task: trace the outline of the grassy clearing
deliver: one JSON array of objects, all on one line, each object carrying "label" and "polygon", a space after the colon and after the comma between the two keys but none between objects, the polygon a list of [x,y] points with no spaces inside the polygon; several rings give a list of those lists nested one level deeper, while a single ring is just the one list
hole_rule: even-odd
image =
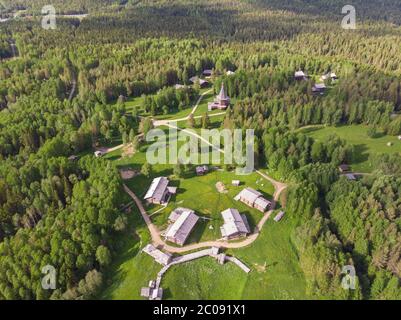
[{"label": "grassy clearing", "polygon": [[[301,131],[319,141],[322,141],[331,135],[335,134],[344,139],[355,146],[356,150],[356,155],[352,165],[352,170],[356,172],[371,172],[375,169],[369,159],[370,155],[385,153],[401,153],[401,142],[396,136],[388,136],[381,132],[374,138],[370,138],[367,133],[369,127],[364,125],[353,125],[351,126],[329,127],[313,127],[301,129]],[[391,142],[392,146],[386,145]]]},{"label": "grassy clearing", "polygon": [[236,250],[231,252],[249,266],[253,270],[250,274],[247,284],[242,293],[241,299],[270,299],[274,300],[301,299],[308,299],[305,292],[306,284],[303,273],[299,266],[297,253],[295,248],[292,244],[291,237],[296,224],[286,216],[281,222],[277,223],[270,219],[266,223],[259,238],[249,247]]},{"label": "grassy clearing", "polygon": [[[212,300],[233,299],[307,299],[303,274],[299,268],[296,252],[291,243],[290,237],[295,225],[286,219],[277,224],[270,219],[265,225],[259,238],[249,247],[226,251],[232,255],[238,257],[252,269],[251,274],[246,274],[235,265],[229,262],[222,266],[209,257],[173,267],[167,272],[162,282],[162,286],[165,291],[164,298],[176,300],[185,299],[208,299]],[[167,219],[171,211],[178,206],[188,207],[195,210],[197,214],[212,220],[201,220],[190,237],[188,244],[219,238],[222,221],[220,212],[228,208],[233,207],[246,214],[252,229],[263,215],[241,203],[234,201],[233,197],[245,186],[250,186],[262,192],[267,198],[271,198],[274,191],[273,186],[255,173],[248,176],[237,176],[232,172],[217,170],[198,178],[192,171],[183,179],[178,179],[172,176],[174,168],[170,165],[155,165],[153,175],[149,178],[138,176],[126,182],[138,196],[143,196],[150,184],[152,178],[160,175],[171,176],[173,184],[179,187],[178,194],[172,198],[168,207],[151,217],[161,230],[166,226]],[[130,231],[121,237],[121,247],[115,254],[115,260],[110,271],[107,287],[101,296],[102,299],[141,299],[139,290],[155,277],[162,267],[148,256],[141,253],[141,249],[150,241],[150,235],[138,212],[134,210],[130,215]],[[115,162],[118,167],[130,167],[139,170],[146,159],[146,144],[131,158],[121,158],[121,149],[109,154],[105,157]],[[228,193],[218,193],[216,183],[220,181],[224,183]],[[231,183],[233,179],[239,179],[242,183],[240,187],[233,187]],[[222,117],[212,118],[213,125],[219,126]],[[149,212],[155,211],[159,207],[148,207]]]},{"label": "grassy clearing", "polygon": [[[158,176],[168,176],[172,182],[171,184],[178,187],[178,191],[177,195],[173,197],[167,207],[152,217],[155,224],[162,230],[167,227],[168,217],[173,210],[178,207],[187,207],[196,211],[196,213],[206,219],[201,219],[188,240],[188,243],[194,243],[202,241],[218,239],[221,237],[220,231],[220,227],[223,223],[221,217],[221,211],[230,208],[237,208],[241,213],[245,213],[252,229],[263,216],[259,211],[252,209],[241,203],[237,202],[233,199],[245,186],[249,186],[260,191],[270,200],[274,192],[274,188],[272,184],[255,173],[244,176],[238,176],[233,172],[228,172],[216,169],[201,177],[196,176],[194,170],[187,172],[184,178],[180,179],[173,175],[173,166],[168,164],[159,164],[152,167],[154,172],[152,176],[148,178],[141,175],[125,182],[139,197],[143,197],[150,185],[152,179]],[[121,158],[121,150],[118,150],[105,156],[110,160],[114,160],[118,167],[122,168],[130,167],[139,171],[146,158],[146,146],[144,146],[131,158]],[[227,193],[219,193],[216,188],[217,182],[221,182],[225,185]],[[151,213],[161,208],[158,206],[149,206],[145,208]],[[241,180],[241,186],[237,187],[232,186],[232,180]]]},{"label": "grassy clearing", "polygon": [[[165,291],[165,299],[173,300],[190,299],[194,300],[205,299],[215,300],[242,299],[267,300],[286,299],[308,299],[305,293],[305,282],[303,274],[298,265],[298,259],[296,251],[291,242],[291,234],[294,228],[294,222],[286,217],[279,224],[270,219],[265,225],[259,237],[252,245],[242,249],[228,250],[227,253],[240,259],[253,270],[247,275],[235,265],[229,262],[222,266],[213,259],[208,257],[173,267],[167,272],[162,282],[162,286]],[[150,240],[150,235],[137,210],[134,210],[129,216],[131,229],[118,240],[121,247],[114,255],[115,259],[109,273],[107,285],[100,299],[131,300],[143,299],[140,296],[140,289],[148,284],[149,280],[155,279],[162,266],[153,261],[149,256],[140,251]]]},{"label": "grassy clearing", "polygon": [[216,260],[210,257],[206,257],[195,261],[172,267],[166,274],[162,282],[162,286],[165,291],[165,299],[172,300],[231,300],[241,299],[241,293],[246,285],[248,276],[240,269],[232,263],[227,263],[223,266],[218,264]]},{"label": "grassy clearing", "polygon": [[222,266],[210,258],[205,258],[174,267],[169,270],[162,282],[162,287],[167,290],[166,299],[209,299],[216,300],[239,299],[264,300],[309,299],[305,292],[305,280],[298,264],[298,259],[295,248],[292,246],[290,236],[294,227],[294,222],[284,218],[279,224],[269,220],[264,227],[260,236],[250,247],[228,251],[228,253],[237,257],[249,266],[252,270],[249,274],[245,274],[241,269],[229,262]]},{"label": "grassy clearing", "polygon": [[[235,201],[233,198],[246,186],[252,187],[263,193],[266,197],[271,199],[274,189],[272,185],[255,173],[248,176],[236,176],[234,172],[214,171],[202,177],[198,177],[194,175],[186,177],[185,179],[173,180],[173,184],[179,187],[178,193],[169,204],[167,208],[158,213],[152,217],[153,221],[162,230],[167,227],[168,217],[173,210],[177,207],[187,207],[194,210],[197,214],[206,219],[201,219],[188,239],[188,244],[217,239],[221,238],[220,228],[223,223],[221,216],[221,212],[229,208],[236,208],[247,216],[251,228],[254,228],[258,222],[262,217],[262,213],[256,210],[250,208],[240,202]],[[227,193],[219,193],[216,188],[216,182],[223,182],[227,190]],[[231,185],[233,179],[239,179],[243,183],[238,188]]]},{"label": "grassy clearing", "polygon": [[146,226],[142,220],[139,213],[136,209],[129,215],[129,220],[130,228],[125,234],[120,237],[119,241],[121,245],[120,249],[114,254],[114,260],[107,276],[108,280],[105,289],[99,298],[109,300],[136,300],[141,299],[140,294],[140,289],[148,284],[149,280],[155,279],[157,274],[160,270],[160,265],[156,264],[152,258],[145,254],[141,253],[141,249],[151,240],[150,235]]},{"label": "grassy clearing", "polygon": [[[203,93],[207,92],[211,88],[204,88],[199,91],[199,96],[194,99],[189,106],[186,107],[182,110],[175,110],[165,115],[157,115],[152,118],[159,120],[165,120],[185,118],[190,114],[198,99]],[[131,114],[134,109],[138,110],[138,115],[145,116],[151,116],[150,114],[145,112],[144,103],[144,95],[139,97],[133,98],[128,98],[125,103],[126,111]],[[198,106],[197,111],[194,115],[201,115],[207,111],[207,106],[208,102],[212,101],[214,96],[213,92],[205,95],[201,101],[200,105]],[[114,106],[117,102],[111,105]]]}]

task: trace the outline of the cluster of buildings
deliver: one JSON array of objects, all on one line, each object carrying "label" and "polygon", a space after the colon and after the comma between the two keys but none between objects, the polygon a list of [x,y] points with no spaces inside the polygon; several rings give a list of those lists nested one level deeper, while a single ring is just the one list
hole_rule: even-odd
[{"label": "cluster of buildings", "polygon": [[[220,247],[213,247],[203,250],[194,252],[184,255],[172,258],[168,264],[164,264],[164,266],[158,274],[155,281],[150,281],[147,287],[141,287],[141,296],[150,300],[161,300],[163,296],[163,290],[160,286],[164,275],[169,269],[171,266],[180,264],[184,263],[205,257],[209,256],[217,260],[218,263],[222,265],[229,261],[235,264],[240,268],[246,273],[250,273],[251,269],[241,261],[235,257],[227,255],[223,252],[220,252]],[[149,254],[155,259],[154,253],[156,249],[149,243],[142,251]],[[151,249],[150,254],[149,252],[149,248]],[[163,254],[160,250],[159,252]],[[170,257],[172,255],[167,255]],[[156,261],[160,263],[157,259]]]},{"label": "cluster of buildings", "polygon": [[[194,210],[180,207],[173,210],[168,219],[169,225],[163,235],[167,241],[183,246],[192,232],[200,218],[196,215]],[[240,214],[238,210],[233,208],[229,208],[221,213],[225,224],[220,227],[222,238],[228,240],[246,236],[251,233],[250,227],[245,214]],[[144,198],[149,203],[162,205],[168,203],[171,195],[176,193],[177,189],[169,186],[169,180],[165,177],[157,177],[152,183]],[[263,197],[261,193],[251,188],[244,188],[234,199],[240,201],[252,208],[254,208],[264,213],[272,206],[271,202]],[[170,262],[171,257],[152,247],[146,247],[144,250],[161,264],[166,265]],[[201,166],[196,168],[197,174],[202,175],[209,170],[207,166]],[[239,181],[233,181],[233,185],[239,186]]]},{"label": "cluster of buildings", "polygon": [[[169,225],[164,234],[166,240],[173,243],[183,246],[200,218],[196,215],[194,211],[190,209],[181,207],[173,210],[169,217]],[[245,215],[241,215],[237,209],[230,208],[221,213],[224,221],[224,225],[220,228],[223,240],[229,240],[246,236],[251,233],[249,224]],[[166,257],[162,260],[166,262]]]},{"label": "cluster of buildings", "polygon": [[[322,75],[320,79],[323,82],[314,84],[312,88],[312,93],[315,95],[322,95],[326,92],[327,88],[325,81],[330,79],[333,81],[339,80],[335,72],[329,72],[326,74]],[[294,76],[295,80],[300,81],[307,80],[310,78],[309,77],[304,71],[300,70],[295,72]]]}]

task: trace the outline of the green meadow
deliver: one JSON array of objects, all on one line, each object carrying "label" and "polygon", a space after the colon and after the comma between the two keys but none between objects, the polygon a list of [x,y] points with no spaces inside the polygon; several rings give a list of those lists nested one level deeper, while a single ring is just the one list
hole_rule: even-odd
[{"label": "green meadow", "polygon": [[[258,238],[252,245],[239,249],[227,250],[227,253],[237,257],[253,270],[248,274],[229,261],[223,267],[210,257],[204,258],[173,267],[167,272],[162,282],[165,299],[292,299],[307,299],[305,292],[305,281],[298,264],[298,257],[291,241],[291,236],[295,223],[285,217],[279,224],[269,219]],[[168,206],[160,211],[160,207],[148,207],[149,212],[158,212],[151,217],[161,231],[167,226],[167,219],[173,209],[180,206],[192,208],[201,218],[188,240],[188,244],[221,238],[220,227],[223,222],[220,212],[228,208],[236,208],[247,216],[252,229],[262,217],[262,213],[234,200],[234,196],[247,185],[262,192],[270,200],[275,189],[270,183],[255,173],[245,176],[236,176],[234,172],[227,172],[220,169],[216,169],[203,176],[196,176],[194,172],[188,172],[180,179],[173,176],[173,169],[171,165],[154,165],[152,177],[138,176],[125,182],[139,196],[143,196],[150,184],[153,177],[162,175],[170,177],[172,184],[178,187],[177,195],[173,196]],[[148,284],[149,280],[155,279],[162,266],[153,261],[148,255],[141,253],[141,249],[151,240],[147,229],[134,205],[134,210],[129,214],[130,230],[120,238],[121,248],[115,253],[107,286],[102,295],[101,299],[121,299],[125,300],[140,299],[140,289]],[[147,146],[143,146],[132,158],[121,158],[121,149],[105,156],[115,162],[118,167],[139,169],[145,161],[145,153]],[[226,193],[219,193],[216,188],[216,182],[222,182],[226,188]],[[232,186],[232,179],[241,180],[241,186],[237,187]]]},{"label": "green meadow", "polygon": [[[203,299],[220,300],[227,299],[275,300],[286,299],[309,299],[305,291],[306,283],[298,263],[298,257],[290,239],[294,228],[294,221],[286,217],[279,224],[270,219],[265,225],[258,239],[250,246],[241,249],[227,250],[227,253],[240,259],[253,270],[248,274],[244,273],[241,269],[231,262],[221,265],[209,257],[174,266],[165,275],[161,284],[164,290],[164,298],[170,300],[190,299],[195,300]],[[140,251],[150,240],[150,236],[138,212],[134,210],[130,216],[131,228],[121,239],[122,246],[115,256],[107,285],[100,298],[105,299],[130,300],[144,299],[140,296],[140,289],[148,284],[149,280],[155,279],[162,266],[153,261],[151,257]]]},{"label": "green meadow", "polygon": [[[367,133],[369,127],[364,125],[352,125],[350,126],[328,127],[322,126],[310,127],[301,129],[301,131],[319,141],[323,141],[329,136],[334,134],[354,145],[356,153],[352,165],[352,171],[357,172],[371,172],[375,169],[369,159],[370,156],[375,154],[392,153],[401,153],[401,141],[395,136],[386,135],[382,132],[378,132],[377,136],[373,138],[369,137]],[[393,145],[388,146],[388,142]]]}]

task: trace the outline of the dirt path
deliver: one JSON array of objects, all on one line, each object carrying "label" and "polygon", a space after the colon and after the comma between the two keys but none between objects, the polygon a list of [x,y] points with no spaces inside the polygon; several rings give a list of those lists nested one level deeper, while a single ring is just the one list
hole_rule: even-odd
[{"label": "dirt path", "polygon": [[[231,249],[236,249],[245,247],[251,245],[258,237],[264,225],[269,218],[272,214],[275,207],[275,201],[273,204],[273,209],[264,214],[264,215],[255,228],[255,232],[242,241],[238,242],[233,242],[231,243],[223,240],[209,241],[199,243],[185,246],[181,247],[176,247],[166,244],[160,235],[158,228],[152,222],[146,211],[143,206],[141,200],[124,184],[124,188],[128,195],[133,199],[137,206],[148,228],[151,235],[153,244],[158,247],[168,252],[173,253],[184,253],[189,251],[201,249],[211,247],[215,247]],[[279,197],[279,194],[276,195]]]},{"label": "dirt path", "polygon": [[275,201],[279,201],[279,198],[282,192],[288,187],[287,184],[280,182],[277,181],[260,171],[258,170],[256,170],[254,171],[267,180],[272,183],[275,189],[274,195],[274,199]]},{"label": "dirt path", "polygon": [[[176,123],[189,120],[188,119],[188,117],[183,118],[170,120],[162,120],[154,122],[154,127],[161,126],[167,126],[173,124],[171,123]],[[209,118],[220,116],[226,114],[226,112],[218,112],[220,113],[209,114]],[[195,116],[194,119],[199,119],[203,117],[203,115],[198,115],[200,116]]]},{"label": "dirt path", "polygon": [[171,122],[177,122],[184,121],[188,120],[188,119],[191,114],[193,115],[196,111],[200,103],[204,97],[205,96],[210,93],[213,89],[211,89],[201,94],[192,110],[189,115],[183,118],[170,120],[154,120],[153,123],[154,127],[162,126],[167,125]]},{"label": "dirt path", "polygon": [[[256,170],[259,175],[273,184],[275,191],[273,197],[272,207],[270,211],[266,212],[255,228],[254,232],[245,239],[238,242],[230,242],[222,240],[208,241],[181,247],[176,247],[169,245],[161,238],[160,233],[156,225],[154,225],[146,211],[140,199],[125,184],[123,186],[126,192],[135,202],[148,228],[151,235],[153,244],[158,247],[163,249],[168,252],[173,253],[184,253],[190,251],[211,247],[228,248],[233,249],[242,248],[251,245],[258,237],[265,223],[271,216],[276,206],[276,202],[278,201],[283,190],[287,188],[286,184],[277,181],[260,171]],[[163,125],[183,131],[191,135],[196,137],[221,153],[224,154],[224,150],[214,145],[193,131],[186,129],[179,128],[171,123],[174,122],[184,121],[188,119],[190,115],[182,119],[168,120],[153,121],[155,127]],[[190,114],[194,114],[204,96],[212,90],[208,90],[201,95]],[[109,149],[105,152],[111,152],[122,147],[122,145]],[[211,115],[209,116],[216,116],[226,114],[223,111],[222,113]],[[196,118],[202,117],[201,115]]]},{"label": "dirt path", "polygon": [[[75,79],[72,82],[72,88],[68,98],[69,101],[72,101],[73,98],[76,90],[77,82]],[[75,75],[74,76],[75,78]]]}]

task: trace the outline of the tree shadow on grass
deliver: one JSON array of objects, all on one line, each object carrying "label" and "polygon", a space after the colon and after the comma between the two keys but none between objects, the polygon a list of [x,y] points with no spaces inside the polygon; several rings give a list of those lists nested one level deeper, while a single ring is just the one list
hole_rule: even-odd
[{"label": "tree shadow on grass", "polygon": [[107,158],[107,160],[114,161],[115,161],[121,158],[121,156],[119,155],[113,155],[115,156],[111,156]]},{"label": "tree shadow on grass", "polygon": [[121,265],[132,259],[140,253],[140,237],[136,234],[134,230],[132,229],[119,239],[119,241],[124,241],[125,245],[121,247],[118,251],[117,255],[118,259],[112,264],[107,273],[107,278],[105,287],[103,292],[101,296],[102,299],[112,299],[111,293],[113,292],[123,283],[127,276],[127,271],[121,270]]},{"label": "tree shadow on grass", "polygon": [[364,162],[368,160],[369,158],[369,153],[367,152],[368,148],[365,144],[357,144],[359,145],[354,145],[355,149],[354,155],[352,160],[354,164],[359,164]]},{"label": "tree shadow on grass", "polygon": [[252,214],[251,215],[250,211],[244,211],[246,212],[241,212],[241,214],[245,214],[246,217],[251,230],[251,232],[257,231],[256,229],[255,231],[258,221],[256,221]]},{"label": "tree shadow on grass", "polygon": [[201,218],[195,226],[195,227],[188,239],[187,244],[192,244],[201,242],[202,236],[204,233],[206,229],[208,223],[209,222]]},{"label": "tree shadow on grass", "polygon": [[387,135],[383,132],[376,132],[373,137],[370,138],[374,139],[378,139],[383,137]]},{"label": "tree shadow on grass", "polygon": [[170,289],[168,288],[163,288],[163,300],[168,300],[173,298],[173,296]]},{"label": "tree shadow on grass", "polygon": [[308,134],[318,131],[322,130],[324,128],[323,124],[322,126],[318,125],[316,127],[300,128],[300,129],[303,135],[304,134]]}]

